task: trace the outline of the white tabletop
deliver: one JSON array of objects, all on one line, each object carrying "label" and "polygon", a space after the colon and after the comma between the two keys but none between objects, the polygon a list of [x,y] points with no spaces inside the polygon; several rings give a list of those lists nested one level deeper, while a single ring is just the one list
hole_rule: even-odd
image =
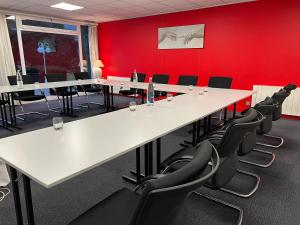
[{"label": "white tabletop", "polygon": [[197,90],[191,91],[187,94],[175,97],[171,102],[164,100],[155,103],[154,106],[142,105],[138,105],[136,112],[130,112],[128,108],[121,110],[72,122],[65,124],[63,130],[57,132],[51,127],[22,134],[2,139],[0,139],[0,158],[7,163],[43,186],[49,188],[82,173],[91,169],[147,143],[178,129],[221,109],[252,95],[252,91],[213,89],[209,88],[207,93],[200,95]]}]

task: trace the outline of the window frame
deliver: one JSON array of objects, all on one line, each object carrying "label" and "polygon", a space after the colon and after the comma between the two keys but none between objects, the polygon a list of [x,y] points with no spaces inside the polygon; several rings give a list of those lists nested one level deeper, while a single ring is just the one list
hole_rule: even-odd
[{"label": "window frame", "polygon": [[[78,40],[78,48],[80,64],[80,69],[82,72],[83,66],[83,57],[82,46],[81,27],[82,23],[78,22],[64,20],[56,19],[50,19],[38,17],[31,16],[15,15],[10,13],[9,15],[15,16],[17,33],[19,49],[20,59],[22,71],[22,74],[26,75],[26,70],[25,57],[24,53],[22,35],[22,31],[26,31],[44,33],[60,34],[65,35],[77,36]],[[34,20],[46,22],[58,23],[72,25],[77,26],[77,30],[67,30],[55,28],[41,27],[36,26],[24,25],[22,24],[22,20]]]}]

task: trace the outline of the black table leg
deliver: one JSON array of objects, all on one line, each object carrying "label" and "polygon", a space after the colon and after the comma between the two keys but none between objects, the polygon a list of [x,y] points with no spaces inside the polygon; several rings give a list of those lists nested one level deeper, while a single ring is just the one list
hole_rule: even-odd
[{"label": "black table leg", "polygon": [[210,114],[207,118],[207,128],[208,134],[211,130],[211,116]]},{"label": "black table leg", "polygon": [[149,161],[148,165],[149,167],[149,175],[152,175],[153,173],[153,142],[150,142],[149,145],[149,152],[148,150],[149,156]]},{"label": "black table leg", "polygon": [[145,176],[147,177],[149,174],[149,146],[147,143],[144,147],[144,164]]},{"label": "black table leg", "polygon": [[195,146],[196,144],[196,133],[197,127],[196,129],[197,122],[194,122],[193,125],[192,141],[192,145]]},{"label": "black table leg", "polygon": [[227,120],[227,106],[224,110],[224,116],[223,123],[226,124]]},{"label": "black table leg", "polygon": [[110,89],[111,93],[111,108],[113,112],[114,106],[114,97],[113,86],[111,86],[111,91]]},{"label": "black table leg", "polygon": [[140,160],[140,148],[137,148],[136,151],[136,179],[137,183],[140,181],[141,177]]},{"label": "black table leg", "polygon": [[161,162],[161,138],[158,138],[156,142],[156,154],[157,159],[156,161],[157,173],[158,175],[161,171],[160,168],[161,164],[160,166]]},{"label": "black table leg", "polygon": [[35,225],[34,216],[33,206],[32,201],[32,196],[31,192],[30,179],[26,176],[24,174],[23,178],[24,192],[26,208],[27,213],[27,217],[28,225]]},{"label": "black table leg", "polygon": [[71,117],[75,116],[74,115],[73,102],[73,96],[74,95],[70,94],[70,104],[71,110],[70,108],[71,113]]},{"label": "black table leg", "polygon": [[236,117],[236,113],[237,103],[234,103],[233,117],[234,119]]},{"label": "black table leg", "polygon": [[17,225],[23,225],[23,221],[21,205],[20,196],[19,188],[17,178],[17,172],[14,168],[10,167],[9,166],[11,181],[12,189],[14,201],[15,210],[17,222]]}]

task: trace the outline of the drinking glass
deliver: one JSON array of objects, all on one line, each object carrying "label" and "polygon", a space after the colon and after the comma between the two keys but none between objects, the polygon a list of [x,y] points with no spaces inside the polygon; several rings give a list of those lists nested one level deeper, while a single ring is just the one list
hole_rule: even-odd
[{"label": "drinking glass", "polygon": [[167,101],[169,101],[169,102],[173,100],[173,94],[171,93],[167,93]]},{"label": "drinking glass", "polygon": [[63,128],[63,122],[64,124],[63,119],[62,117],[54,117],[52,120],[53,124],[53,128],[56,130],[59,130]]},{"label": "drinking glass", "polygon": [[129,107],[130,111],[135,111],[137,107],[136,102],[135,101],[131,101],[129,104]]},{"label": "drinking glass", "polygon": [[189,85],[189,90],[192,91],[194,87],[193,85]]}]

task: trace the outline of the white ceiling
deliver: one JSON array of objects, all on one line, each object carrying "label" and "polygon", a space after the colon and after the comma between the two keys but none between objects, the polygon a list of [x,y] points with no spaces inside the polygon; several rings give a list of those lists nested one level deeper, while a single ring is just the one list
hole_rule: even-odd
[{"label": "white ceiling", "polygon": [[[23,12],[33,14],[45,15],[46,16],[63,18],[77,20],[98,22],[102,22],[127,19],[168,13],[203,8],[239,3],[253,1],[255,0],[0,0],[0,8]],[[50,8],[49,6],[61,2],[65,2],[85,7],[83,9],[71,12],[58,9]]]}]

